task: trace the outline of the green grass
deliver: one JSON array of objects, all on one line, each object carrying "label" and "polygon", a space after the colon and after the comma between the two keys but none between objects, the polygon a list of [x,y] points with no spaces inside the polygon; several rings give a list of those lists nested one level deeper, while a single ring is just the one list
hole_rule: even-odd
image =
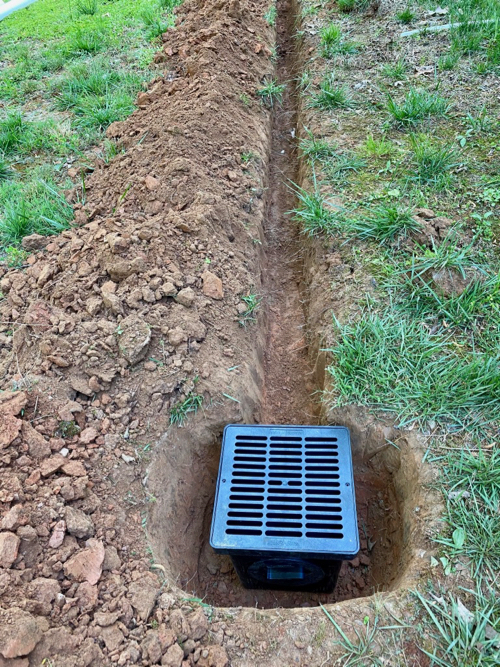
[{"label": "green grass", "polygon": [[183,401],[178,403],[170,409],[170,424],[173,425],[182,426],[189,414],[195,414],[201,406],[203,402],[203,396],[190,392]]},{"label": "green grass", "polygon": [[402,58],[393,63],[388,63],[382,66],[381,69],[383,75],[395,81],[402,81],[406,80],[408,74],[409,66],[406,60]]},{"label": "green grass", "polygon": [[455,144],[437,142],[432,140],[426,135],[411,135],[410,140],[413,153],[413,167],[414,179],[423,184],[438,188],[442,188],[450,183],[450,171],[459,165],[459,154]]},{"label": "green grass", "polygon": [[0,183],[0,209],[3,213],[0,219],[0,244],[5,247],[14,246],[20,242],[24,236],[34,233],[45,235],[56,234],[68,228],[73,217],[72,207],[65,200],[59,192],[55,181],[35,176],[26,182],[16,181],[9,181],[5,183]]},{"label": "green grass", "polygon": [[389,94],[387,102],[387,110],[397,124],[404,126],[414,125],[433,116],[438,117],[446,117],[452,105],[444,98],[435,93],[430,92],[426,90],[411,88],[401,102],[397,102]]},{"label": "green grass", "polygon": [[399,237],[407,237],[413,232],[421,231],[422,225],[414,219],[410,208],[397,205],[385,204],[380,204],[369,209],[365,215],[355,219],[349,223],[349,230],[359,238],[365,240],[372,240],[382,244],[390,243]]},{"label": "green grass", "polygon": [[394,149],[393,143],[389,140],[382,137],[380,139],[376,139],[372,134],[368,135],[364,144],[362,147],[362,151],[367,155],[377,157],[382,157],[387,156],[393,153]]},{"label": "green grass", "polygon": [[308,135],[300,140],[299,145],[302,155],[310,161],[323,160],[330,158],[335,158],[337,155],[337,145],[323,138],[317,138],[309,131]]},{"label": "green grass", "polygon": [[337,0],[337,6],[340,11],[346,13],[357,11],[363,11],[367,9],[370,4],[370,0]]},{"label": "green grass", "polygon": [[382,315],[366,310],[356,322],[344,324],[335,323],[338,335],[338,344],[330,350],[334,360],[329,369],[335,393],[331,400],[334,405],[358,404],[380,409],[392,413],[401,427],[417,421],[421,424],[433,420],[451,429],[466,426],[492,424],[497,417],[500,406],[500,359],[498,354],[484,354],[457,348],[449,342],[447,335],[432,335],[417,321],[403,316],[391,307]]},{"label": "green grass", "polygon": [[323,161],[323,168],[326,180],[339,186],[346,183],[349,176],[354,174],[365,168],[367,163],[365,159],[353,153],[345,152],[337,155],[332,159]]},{"label": "green grass", "polygon": [[272,78],[261,88],[257,90],[257,94],[263,104],[269,108],[273,108],[275,104],[281,104],[286,85],[284,84],[279,84],[277,78]]},{"label": "green grass", "polygon": [[409,6],[405,8],[405,9],[398,13],[396,15],[397,20],[401,23],[406,24],[410,24],[415,19],[415,15],[413,11],[411,10]]},{"label": "green grass", "polygon": [[333,23],[324,27],[320,32],[321,53],[323,57],[328,59],[332,58],[336,55],[351,55],[356,53],[359,49],[358,45],[353,42],[345,41],[343,38],[341,29],[338,25]]},{"label": "green grass", "polygon": [[298,202],[298,207],[290,212],[293,216],[293,220],[297,221],[300,224],[302,233],[312,237],[333,233],[339,228],[339,212],[333,209],[319,191],[315,182],[315,188],[313,192],[308,192],[304,189],[294,185],[294,189]]},{"label": "green grass", "polygon": [[[500,662],[500,654],[498,634],[494,627],[498,629],[499,613],[498,601],[492,593],[488,596],[479,590],[472,596],[462,589],[460,596],[472,598],[466,607],[458,595],[439,590],[440,594],[427,597],[418,592],[415,593],[416,598],[423,608],[429,630],[425,634],[427,640],[420,648],[431,660],[431,665],[438,667],[496,667]],[[432,651],[426,646],[430,638],[434,647]]]},{"label": "green grass", "polygon": [[[67,164],[61,158],[71,157],[71,163],[83,158],[84,152],[103,137],[103,133],[112,122],[125,119],[133,110],[136,94],[154,74],[151,64],[156,48],[149,43],[174,24],[173,12],[179,0],[138,0],[132,4],[125,0],[79,0],[75,3],[60,3],[56,0],[40,0],[21,12],[16,12],[0,23],[0,52],[3,67],[0,71],[0,98],[8,102],[0,113],[0,221],[2,244],[16,245],[25,233],[36,232],[50,234],[67,227],[71,218],[71,209],[60,196]],[[25,104],[33,94],[38,95],[36,113]],[[103,148],[109,161],[113,152]],[[52,166],[48,171],[42,168],[47,162]]]},{"label": "green grass", "polygon": [[334,80],[333,76],[327,76],[320,85],[319,92],[311,97],[309,104],[310,107],[319,109],[324,111],[328,111],[340,108],[348,109],[353,107],[354,103],[346,86],[341,84],[336,84]]},{"label": "green grass", "polygon": [[276,21],[277,11],[276,4],[273,2],[268,9],[264,15],[264,18],[268,24],[269,25],[273,27],[274,25],[275,27]]},{"label": "green grass", "polygon": [[245,305],[246,309],[241,315],[238,321],[240,326],[245,327],[250,323],[254,323],[256,320],[256,314],[260,306],[262,299],[258,295],[254,294],[250,294],[245,296],[241,297],[241,299]]}]

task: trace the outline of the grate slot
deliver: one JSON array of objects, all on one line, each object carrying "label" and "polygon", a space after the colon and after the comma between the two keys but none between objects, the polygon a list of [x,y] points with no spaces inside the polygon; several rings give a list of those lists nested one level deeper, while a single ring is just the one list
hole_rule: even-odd
[{"label": "grate slot", "polygon": [[302,537],[302,532],[295,531],[281,530],[266,530],[265,534],[267,535],[265,536],[286,537]]},{"label": "grate slot", "polygon": [[264,509],[264,505],[263,504],[251,503],[230,503],[229,502],[228,507],[232,509]]}]

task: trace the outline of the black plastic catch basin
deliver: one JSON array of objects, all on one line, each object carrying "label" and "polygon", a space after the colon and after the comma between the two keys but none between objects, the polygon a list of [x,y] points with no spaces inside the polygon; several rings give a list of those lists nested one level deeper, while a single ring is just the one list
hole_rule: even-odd
[{"label": "black plastic catch basin", "polygon": [[257,588],[331,593],[334,589],[342,560],[355,558],[359,545],[349,430],[342,427],[228,425],[224,431],[210,540],[210,544],[216,552],[230,555],[242,583],[247,588]]}]

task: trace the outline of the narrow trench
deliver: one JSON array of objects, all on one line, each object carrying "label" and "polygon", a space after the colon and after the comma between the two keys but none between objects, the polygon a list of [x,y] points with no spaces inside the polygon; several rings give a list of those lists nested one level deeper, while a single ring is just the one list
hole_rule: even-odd
[{"label": "narrow trench", "polygon": [[[403,577],[411,557],[415,521],[413,511],[418,493],[419,474],[411,447],[402,452],[387,446],[387,429],[370,418],[362,424],[363,411],[353,407],[337,412],[337,423],[349,427],[351,435],[361,551],[354,561],[343,563],[335,593],[326,595],[289,591],[249,590],[243,588],[228,556],[216,554],[210,546],[209,538],[223,427],[200,438],[195,429],[170,435],[169,447],[161,449],[160,458],[154,466],[156,479],[150,490],[163,500],[156,505],[150,527],[154,549],[166,566],[170,577],[185,591],[203,599],[208,604],[219,607],[307,607],[367,596],[378,590],[392,590]],[[264,363],[264,382],[259,422],[263,424],[324,424],[320,416],[320,405],[314,402],[315,383],[307,347],[307,302],[302,259],[306,244],[288,212],[297,205],[292,184],[298,182],[299,162],[297,143],[299,112],[295,81],[300,68],[300,59],[293,36],[297,27],[294,0],[277,0],[277,57],[276,72],[279,84],[285,84],[282,103],[274,107],[268,195],[264,229],[266,253],[262,281],[266,306],[267,328]]]},{"label": "narrow trench", "polygon": [[277,4],[277,63],[276,72],[278,84],[285,86],[282,103],[275,105],[272,128],[272,140],[269,173],[269,196],[264,225],[266,241],[266,259],[263,276],[263,290],[267,301],[268,329],[264,370],[264,385],[261,422],[271,424],[317,424],[312,397],[314,388],[308,356],[306,334],[306,321],[301,290],[303,269],[298,231],[289,214],[296,203],[293,185],[298,179],[298,160],[296,139],[298,116],[296,86],[296,74],[297,60],[293,35],[295,27],[295,9],[288,0],[280,0]]}]

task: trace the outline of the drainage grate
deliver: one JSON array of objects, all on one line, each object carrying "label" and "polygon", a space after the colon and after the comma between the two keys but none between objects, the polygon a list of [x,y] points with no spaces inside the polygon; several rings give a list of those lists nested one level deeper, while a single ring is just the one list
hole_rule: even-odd
[{"label": "drainage grate", "polygon": [[359,550],[349,430],[341,427],[228,425],[224,432],[210,542],[215,551],[238,556],[267,555],[294,555],[337,560],[353,558]]}]

